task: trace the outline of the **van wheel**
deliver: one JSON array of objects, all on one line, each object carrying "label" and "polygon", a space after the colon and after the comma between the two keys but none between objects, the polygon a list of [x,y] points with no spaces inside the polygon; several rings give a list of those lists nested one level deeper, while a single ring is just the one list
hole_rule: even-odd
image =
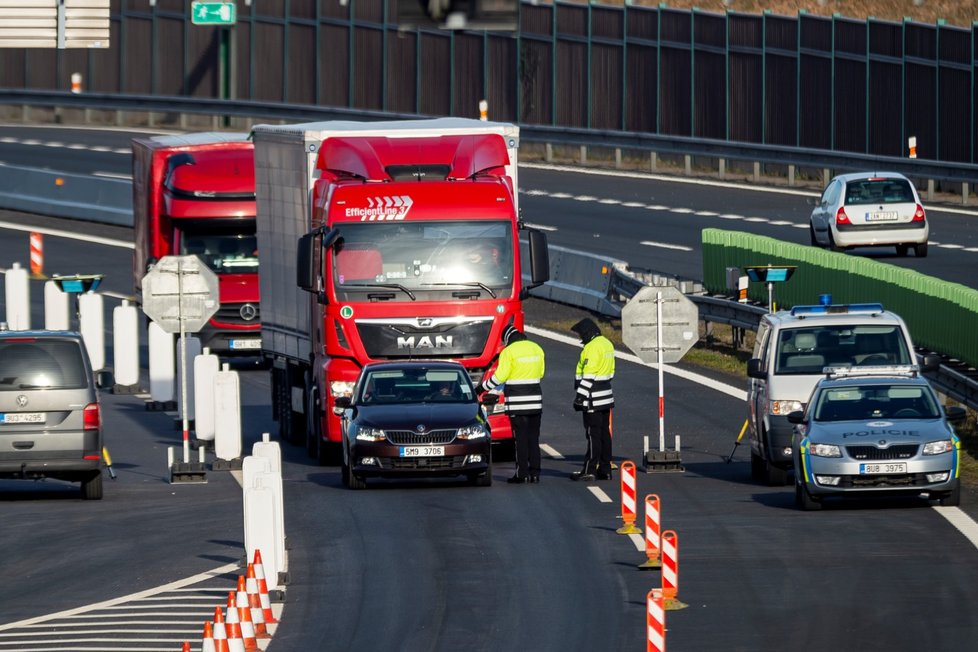
[{"label": "van wheel", "polygon": [[939,500],[939,504],[942,506],[960,506],[960,483],[955,486],[953,490],[942,496]]},{"label": "van wheel", "polygon": [[82,497],[86,500],[101,500],[103,497],[103,490],[102,475],[100,471],[93,476],[81,481],[81,489]]},{"label": "van wheel", "polygon": [[751,462],[751,479],[756,482],[760,482],[764,481],[766,474],[766,462],[759,456],[752,451],[750,460]]},{"label": "van wheel", "polygon": [[822,503],[811,496],[807,489],[799,482],[795,482],[795,503],[797,508],[804,511],[814,511],[822,509]]}]

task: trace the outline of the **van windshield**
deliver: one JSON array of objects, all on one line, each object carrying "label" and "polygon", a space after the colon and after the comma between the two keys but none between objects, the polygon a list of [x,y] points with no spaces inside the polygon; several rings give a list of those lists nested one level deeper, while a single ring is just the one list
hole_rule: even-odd
[{"label": "van windshield", "polygon": [[778,336],[774,373],[792,375],[821,374],[824,367],[847,365],[855,366],[908,365],[914,362],[899,326],[859,325],[855,326],[825,325],[783,329]]}]

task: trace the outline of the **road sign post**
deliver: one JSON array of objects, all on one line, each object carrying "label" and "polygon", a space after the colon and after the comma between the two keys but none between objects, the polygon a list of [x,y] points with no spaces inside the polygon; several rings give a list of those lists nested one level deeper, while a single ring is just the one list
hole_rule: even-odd
[{"label": "road sign post", "polygon": [[183,441],[183,464],[171,463],[171,482],[201,482],[203,475],[203,463],[190,463],[189,458],[189,421],[187,411],[186,332],[199,332],[219,308],[219,284],[217,276],[197,256],[163,256],[143,278],[143,311],[166,332],[179,333],[181,374],[181,402]]},{"label": "road sign post", "polygon": [[646,464],[646,472],[663,471],[683,471],[680,452],[680,436],[676,434],[674,451],[665,451],[664,365],[678,362],[698,340],[698,309],[677,287],[644,287],[622,308],[622,331],[623,341],[643,362],[656,365],[658,371],[659,451],[649,451],[648,436],[645,440],[644,453]]}]

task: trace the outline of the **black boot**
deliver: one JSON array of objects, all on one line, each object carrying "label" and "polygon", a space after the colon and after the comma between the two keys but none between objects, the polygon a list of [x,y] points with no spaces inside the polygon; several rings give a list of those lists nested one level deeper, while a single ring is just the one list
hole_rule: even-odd
[{"label": "black boot", "polygon": [[529,478],[520,476],[519,475],[515,475],[508,479],[507,478],[507,483],[512,484],[520,484],[529,482]]}]

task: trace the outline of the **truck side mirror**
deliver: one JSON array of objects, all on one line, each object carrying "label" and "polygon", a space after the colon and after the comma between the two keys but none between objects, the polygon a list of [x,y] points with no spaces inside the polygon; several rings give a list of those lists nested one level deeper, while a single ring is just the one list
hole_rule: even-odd
[{"label": "truck side mirror", "polygon": [[303,235],[298,241],[296,258],[297,262],[296,267],[296,284],[301,289],[308,292],[313,292],[318,289],[316,275],[316,271],[314,266],[316,239],[317,234],[313,232]]},{"label": "truck side mirror", "polygon": [[922,356],[920,367],[922,372],[929,372],[936,371],[940,366],[941,360],[940,356],[933,354],[926,354]]},{"label": "truck side mirror", "polygon": [[527,229],[530,272],[530,282],[526,287],[527,290],[541,285],[550,279],[549,253],[546,233],[535,229]]},{"label": "truck side mirror", "polygon": [[756,358],[748,359],[747,366],[747,375],[752,378],[761,379],[765,379],[767,374],[763,366],[763,360]]}]

